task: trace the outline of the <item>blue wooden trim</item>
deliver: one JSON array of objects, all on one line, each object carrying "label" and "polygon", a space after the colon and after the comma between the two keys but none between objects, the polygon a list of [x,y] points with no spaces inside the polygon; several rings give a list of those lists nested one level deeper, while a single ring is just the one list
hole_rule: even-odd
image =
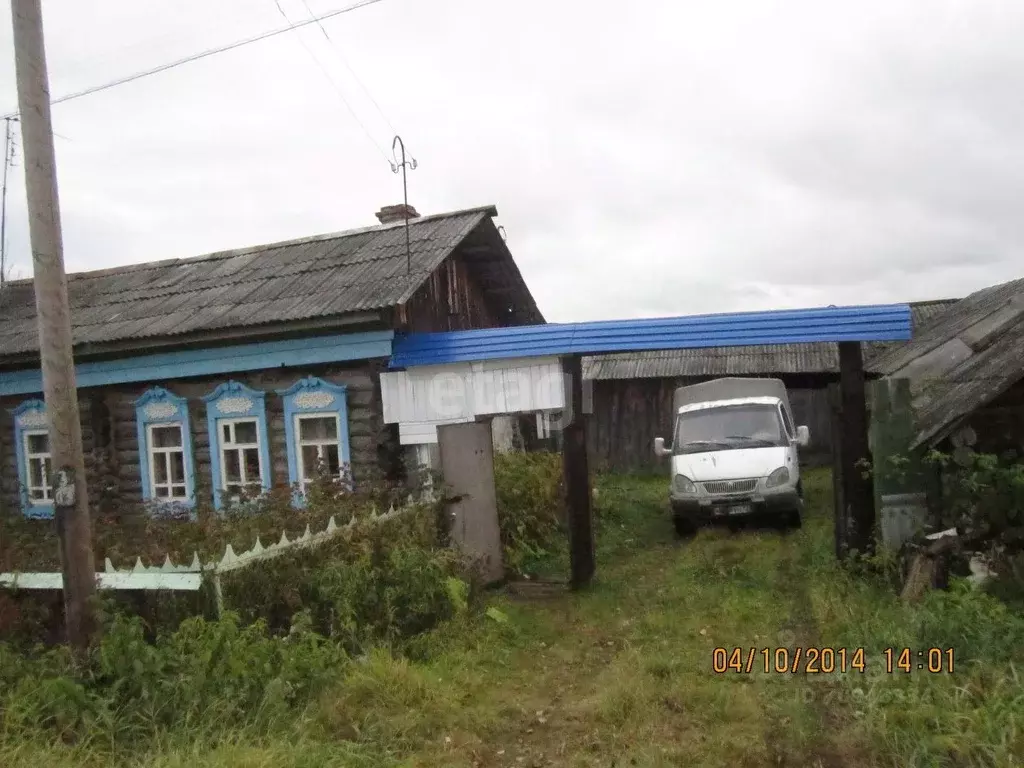
[{"label": "blue wooden trim", "polygon": [[[217,375],[253,370],[310,365],[390,356],[394,332],[390,330],[311,337],[233,346],[176,351],[112,360],[80,363],[76,367],[76,385],[81,388],[147,381],[156,381],[195,376]],[[36,369],[0,373],[0,396],[42,392],[41,370]]]},{"label": "blue wooden trim", "polygon": [[[265,491],[269,491],[271,487],[271,468],[269,448],[269,433],[267,427],[265,392],[252,389],[239,382],[229,381],[219,385],[213,392],[200,398],[206,403],[213,485],[214,504],[217,509],[222,509],[224,505],[222,483],[221,452],[221,432],[219,428],[219,421],[249,418],[255,418],[257,426],[257,436],[263,473],[262,484]],[[251,403],[250,407],[244,411],[232,410],[227,413],[219,412],[220,401],[228,397],[249,399]]]},{"label": "blue wooden trim", "polygon": [[498,359],[657,350],[817,342],[868,341],[898,341],[911,339],[911,316],[909,306],[904,304],[734,313],[649,319],[607,321],[510,327],[434,333],[416,333],[396,338],[389,366],[396,368]]},{"label": "blue wooden trim", "polygon": [[48,433],[48,423],[41,426],[25,426],[21,423],[23,418],[31,414],[41,414],[46,418],[46,407],[44,401],[37,399],[31,399],[22,403],[12,411],[15,423],[16,458],[20,500],[23,513],[27,518],[48,519],[54,517],[54,508],[52,504],[34,504],[30,501],[28,489],[29,484],[27,459],[25,451],[24,438],[26,432],[40,430]]},{"label": "blue wooden trim", "polygon": [[[160,387],[152,387],[135,401],[140,470],[144,501],[156,505],[162,510],[172,511],[181,508],[191,509],[195,503],[195,479],[191,432],[187,400],[177,396]],[[150,474],[147,429],[150,424],[176,424],[181,425],[184,457],[185,478],[187,501],[161,501],[154,496],[150,481]],[[145,407],[152,404],[168,404],[176,408],[172,415],[150,417],[145,411]]]},{"label": "blue wooden trim", "polygon": [[[345,386],[328,383],[317,377],[305,377],[286,389],[277,391],[283,397],[289,480],[289,484],[295,486],[299,481],[298,471],[297,438],[294,427],[295,416],[299,414],[334,413],[339,416],[339,458],[343,468],[349,467],[351,460],[347,405],[347,390]],[[302,406],[295,401],[300,394],[322,392],[334,395],[333,401],[323,406]],[[293,495],[293,503],[301,507],[305,501],[297,490]]]}]

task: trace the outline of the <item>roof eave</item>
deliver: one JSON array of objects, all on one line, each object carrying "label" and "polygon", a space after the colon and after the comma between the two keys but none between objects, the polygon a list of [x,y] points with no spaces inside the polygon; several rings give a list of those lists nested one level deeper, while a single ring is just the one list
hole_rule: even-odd
[{"label": "roof eave", "polygon": [[[383,310],[373,310],[326,317],[317,317],[306,320],[271,323],[254,326],[239,326],[210,331],[96,343],[84,343],[75,345],[73,352],[76,361],[147,353],[200,346],[216,346],[221,344],[265,341],[274,338],[280,338],[302,333],[317,334],[386,325],[387,321]],[[40,362],[39,353],[35,352],[0,356],[0,368],[14,369],[29,366],[38,366]]]}]

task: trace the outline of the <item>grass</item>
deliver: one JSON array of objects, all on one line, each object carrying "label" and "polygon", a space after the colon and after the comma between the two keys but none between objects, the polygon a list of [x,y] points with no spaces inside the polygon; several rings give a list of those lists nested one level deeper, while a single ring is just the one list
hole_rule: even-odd
[{"label": "grass", "polygon": [[[0,734],[0,764],[12,767],[122,764],[163,768],[183,766],[392,766],[452,768],[479,766],[901,766],[1018,766],[1024,754],[1024,688],[1022,678],[1023,619],[987,596],[957,591],[932,595],[921,606],[902,606],[875,576],[848,572],[833,561],[828,476],[813,472],[806,480],[809,510],[801,531],[785,534],[771,529],[705,530],[686,543],[675,540],[665,508],[665,481],[657,478],[605,477],[599,483],[598,579],[587,592],[529,599],[498,593],[489,598],[490,614],[463,615],[423,637],[415,649],[416,662],[379,651],[351,665],[342,681],[294,722],[283,724],[274,737],[244,731],[212,747],[197,748],[186,734],[168,734],[165,744],[141,745],[137,753],[112,756],[100,743],[69,746],[20,742],[11,734]],[[809,647],[865,648],[866,671],[832,675],[766,674],[761,670],[716,674],[711,667],[714,648]],[[885,646],[920,648],[924,642],[956,647],[958,667],[953,675],[885,673],[882,653]],[[564,568],[564,554],[553,556],[547,570]]]}]

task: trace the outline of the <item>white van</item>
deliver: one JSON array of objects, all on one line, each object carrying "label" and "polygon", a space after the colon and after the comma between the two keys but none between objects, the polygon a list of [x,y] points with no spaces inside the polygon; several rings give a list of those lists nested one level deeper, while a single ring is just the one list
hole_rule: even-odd
[{"label": "white van", "polygon": [[733,519],[761,512],[788,526],[799,527],[803,508],[803,496],[797,448],[809,444],[809,429],[805,426],[795,427],[785,385],[778,379],[723,378],[677,389],[674,394],[673,411],[675,419],[672,446],[666,447],[664,438],[655,438],[654,447],[657,456],[671,456],[671,475],[670,496],[675,526],[680,535],[688,535],[701,525],[716,519]]}]

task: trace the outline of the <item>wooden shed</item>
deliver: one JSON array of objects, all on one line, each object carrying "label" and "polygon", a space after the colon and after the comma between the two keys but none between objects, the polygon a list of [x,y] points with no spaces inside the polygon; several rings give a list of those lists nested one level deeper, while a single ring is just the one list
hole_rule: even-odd
[{"label": "wooden shed", "polygon": [[[677,387],[726,376],[778,377],[786,383],[796,422],[810,428],[811,442],[802,455],[809,465],[827,463],[832,451],[831,419],[827,387],[839,380],[838,348],[834,342],[769,346],[745,346],[663,351],[653,351],[585,357],[582,370],[592,393],[592,411],[588,432],[588,449],[594,467],[628,471],[650,471],[662,466],[654,455],[652,446],[655,436],[670,437],[672,423],[672,393]],[[954,299],[911,303],[914,331],[956,303]],[[896,343],[865,343],[864,358],[869,362]]]}]

